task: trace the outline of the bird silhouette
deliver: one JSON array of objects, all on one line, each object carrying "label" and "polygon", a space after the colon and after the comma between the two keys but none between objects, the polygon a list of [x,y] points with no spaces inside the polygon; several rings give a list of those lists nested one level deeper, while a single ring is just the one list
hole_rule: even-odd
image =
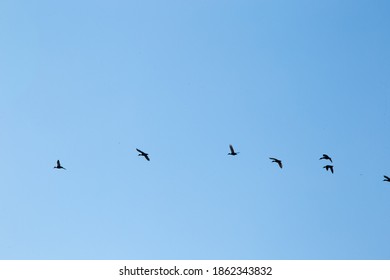
[{"label": "bird silhouette", "polygon": [[333,166],[334,165],[327,165],[322,168],[325,168],[328,172],[329,168],[331,172],[334,173]]},{"label": "bird silhouette", "polygon": [[385,179],[382,181],[390,182],[390,177],[389,177],[385,175],[384,176]]},{"label": "bird silhouette", "polygon": [[150,161],[150,157],[149,159],[148,154],[142,151],[137,148],[136,149],[140,154],[137,156],[141,156],[145,157],[146,160]]},{"label": "bird silhouette", "polygon": [[62,167],[59,160],[57,160],[57,165],[54,167],[52,167],[58,169],[62,169],[66,170],[66,168]]},{"label": "bird silhouette", "polygon": [[323,155],[320,159],[320,160],[325,159],[326,160],[330,160],[331,163],[332,161],[332,160],[327,154],[323,154]]},{"label": "bird silhouette", "polygon": [[279,166],[281,169],[283,167],[282,162],[281,160],[274,158],[270,158],[272,157],[268,158],[272,160],[272,162],[276,162]]},{"label": "bird silhouette", "polygon": [[235,152],[233,147],[230,143],[229,147],[231,152],[227,154],[230,155],[234,156],[238,154],[240,152]]}]

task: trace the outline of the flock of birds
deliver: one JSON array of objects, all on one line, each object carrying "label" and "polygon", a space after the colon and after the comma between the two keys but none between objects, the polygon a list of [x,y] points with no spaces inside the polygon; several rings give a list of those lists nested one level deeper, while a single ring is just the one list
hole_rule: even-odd
[{"label": "flock of birds", "polygon": [[[138,156],[142,156],[143,157],[148,161],[150,161],[149,154],[144,152],[136,147],[136,151],[139,152]],[[284,168],[283,167],[282,161],[276,158],[270,157],[269,159],[273,162],[277,163],[280,168]],[[228,153],[228,155],[235,156],[239,154],[240,153],[235,151],[233,146],[230,143],[229,147],[230,149],[230,153]],[[327,171],[331,170],[331,173],[334,173],[334,166],[329,164],[322,167]],[[324,155],[318,160],[328,160],[333,163],[332,158],[326,154],[322,154]],[[57,165],[53,167],[57,169],[62,169],[66,170],[66,168],[65,168],[61,165],[60,160],[57,160]],[[390,177],[389,177],[385,175],[384,176],[385,179],[382,181],[390,182]]]},{"label": "flock of birds", "polygon": [[[278,164],[280,168],[284,168],[283,167],[282,161],[276,158],[270,157],[269,159],[273,162],[277,163]],[[229,155],[235,156],[240,152],[235,152],[235,151],[232,145],[230,143],[229,147],[230,149],[230,153],[227,154]],[[326,165],[322,168],[324,168],[328,171],[329,169],[333,174],[334,172],[333,165]],[[328,155],[324,154],[323,155],[320,159],[320,160],[324,159],[326,160],[330,160],[331,163],[332,161],[332,160]]]}]

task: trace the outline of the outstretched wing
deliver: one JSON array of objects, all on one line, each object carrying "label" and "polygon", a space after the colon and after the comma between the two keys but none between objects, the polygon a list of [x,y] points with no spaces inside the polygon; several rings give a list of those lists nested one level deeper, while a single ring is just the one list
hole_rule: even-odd
[{"label": "outstretched wing", "polygon": [[330,166],[330,171],[331,169],[332,175],[334,173],[333,166]]},{"label": "outstretched wing", "polygon": [[388,180],[390,180],[390,177],[389,177],[385,175],[384,174],[384,178]]},{"label": "outstretched wing", "polygon": [[57,168],[60,168],[61,166],[60,162],[61,161],[57,160]]},{"label": "outstretched wing", "polygon": [[274,160],[272,161],[277,161],[277,159],[275,158],[270,157],[269,159]]},{"label": "outstretched wing", "polygon": [[145,153],[137,148],[136,149],[137,151],[142,154],[146,154]]},{"label": "outstretched wing", "polygon": [[320,160],[325,159],[326,160],[330,160],[332,163],[332,159],[326,154],[322,154],[324,155],[320,158]]},{"label": "outstretched wing", "polygon": [[229,147],[232,154],[236,153],[234,151],[234,150],[233,146],[230,144]]},{"label": "outstretched wing", "polygon": [[281,161],[280,160],[278,161],[277,162],[280,168],[284,167],[283,166]]}]

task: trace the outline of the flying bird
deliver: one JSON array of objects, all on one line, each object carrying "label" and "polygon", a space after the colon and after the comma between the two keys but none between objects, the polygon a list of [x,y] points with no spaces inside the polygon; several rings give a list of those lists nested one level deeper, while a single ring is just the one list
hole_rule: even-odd
[{"label": "flying bird", "polygon": [[323,155],[320,159],[320,160],[325,159],[326,160],[330,160],[331,163],[332,161],[332,160],[327,154],[323,154]]},{"label": "flying bird", "polygon": [[66,168],[62,167],[59,160],[57,160],[57,165],[54,167],[52,167],[58,169],[62,169],[66,170]]},{"label": "flying bird", "polygon": [[389,177],[385,175],[384,176],[385,179],[382,181],[390,182],[390,177]]},{"label": "flying bird", "polygon": [[328,172],[329,168],[331,172],[334,173],[333,166],[334,165],[327,165],[322,168],[325,168]]},{"label": "flying bird", "polygon": [[137,156],[141,156],[145,157],[146,160],[150,161],[150,157],[149,159],[148,154],[142,151],[137,148],[136,149],[140,154]]},{"label": "flying bird", "polygon": [[233,147],[230,143],[229,147],[231,152],[227,154],[230,155],[234,156],[238,154],[240,152],[235,152]]},{"label": "flying bird", "polygon": [[282,162],[281,160],[274,158],[270,158],[272,157],[268,158],[272,160],[272,162],[276,162],[279,166],[281,169],[283,167]]}]

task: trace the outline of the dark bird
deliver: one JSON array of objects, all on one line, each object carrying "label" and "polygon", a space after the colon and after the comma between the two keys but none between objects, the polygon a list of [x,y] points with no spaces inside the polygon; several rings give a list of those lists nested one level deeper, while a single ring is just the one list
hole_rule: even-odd
[{"label": "dark bird", "polygon": [[328,172],[329,168],[331,172],[334,173],[333,166],[334,165],[327,165],[322,168],[325,168]]},{"label": "dark bird", "polygon": [[240,152],[235,152],[233,147],[231,144],[229,145],[230,149],[231,152],[227,154],[230,155],[234,156],[238,154]]},{"label": "dark bird", "polygon": [[330,160],[331,163],[332,161],[332,160],[327,154],[323,154],[323,157],[320,158],[320,160],[325,159],[326,160]]},{"label": "dark bird", "polygon": [[136,148],[136,149],[140,154],[137,156],[141,156],[145,157],[146,160],[150,161],[150,157],[149,159],[148,154]]},{"label": "dark bird", "polygon": [[382,181],[390,182],[390,177],[389,177],[385,175],[384,176],[385,179]]},{"label": "dark bird", "polygon": [[57,160],[57,165],[54,167],[52,168],[62,169],[66,170],[66,168],[62,167],[59,160]]},{"label": "dark bird", "polygon": [[272,160],[272,162],[276,162],[279,166],[281,169],[283,167],[282,162],[281,160],[274,158],[270,158],[272,157],[268,158]]}]

